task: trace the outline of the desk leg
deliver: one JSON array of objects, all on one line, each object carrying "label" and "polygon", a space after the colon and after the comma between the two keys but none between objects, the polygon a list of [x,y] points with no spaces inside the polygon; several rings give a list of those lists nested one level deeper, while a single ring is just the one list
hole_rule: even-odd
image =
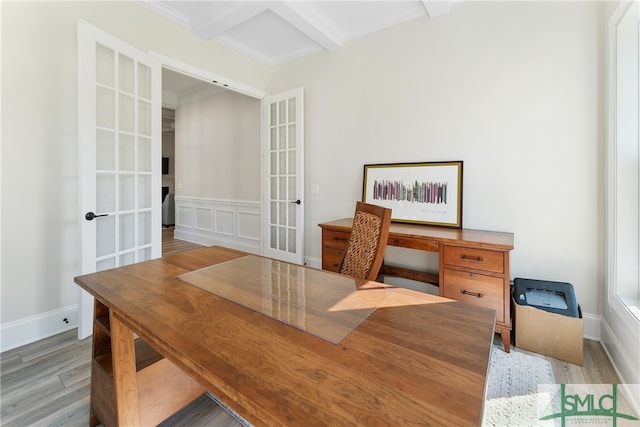
[{"label": "desk leg", "polygon": [[504,348],[505,353],[510,353],[511,330],[505,328],[501,328],[498,332],[500,333],[502,340]]},{"label": "desk leg", "polygon": [[110,318],[110,324],[115,398],[116,416],[118,426],[136,426],[140,425],[138,402],[138,395],[137,384],[135,351],[133,333],[127,326],[123,324],[118,315],[112,311]]}]

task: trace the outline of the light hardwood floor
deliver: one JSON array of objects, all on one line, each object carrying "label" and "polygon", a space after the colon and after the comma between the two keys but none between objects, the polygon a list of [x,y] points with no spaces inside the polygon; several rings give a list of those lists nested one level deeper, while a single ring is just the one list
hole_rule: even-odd
[{"label": "light hardwood floor", "polygon": [[[91,338],[78,342],[76,329],[0,354],[0,426],[87,426],[89,421]],[[600,342],[584,340],[584,367],[546,357],[552,363],[556,383],[620,383],[618,378]],[[165,426],[193,426],[230,427],[241,426],[238,422],[209,398],[204,395],[160,425]],[[173,239],[173,229],[163,229],[163,255],[199,247],[193,244]]]}]

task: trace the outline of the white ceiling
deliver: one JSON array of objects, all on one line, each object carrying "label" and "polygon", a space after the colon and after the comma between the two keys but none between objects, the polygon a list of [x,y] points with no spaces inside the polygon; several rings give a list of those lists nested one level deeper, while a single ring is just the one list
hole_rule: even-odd
[{"label": "white ceiling", "polygon": [[306,1],[255,1],[233,0],[187,1],[139,0],[140,4],[188,28],[193,34],[207,40],[214,40],[266,64],[272,65],[282,63],[312,53],[324,50],[330,51],[338,49],[351,39],[421,16],[434,17],[446,13],[457,0],[444,1],[422,0],[367,0],[345,1],[328,0]]}]

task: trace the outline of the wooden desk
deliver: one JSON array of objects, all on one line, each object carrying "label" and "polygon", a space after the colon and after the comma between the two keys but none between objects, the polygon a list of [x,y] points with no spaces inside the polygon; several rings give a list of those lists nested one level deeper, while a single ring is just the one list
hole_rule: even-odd
[{"label": "wooden desk", "polygon": [[[173,411],[173,399],[209,390],[254,425],[476,425],[481,422],[495,318],[495,311],[474,307],[468,307],[455,301],[402,289],[394,289],[391,296],[337,345],[180,280],[175,276],[248,255],[234,250],[218,247],[208,247],[115,269],[78,277],[74,281],[96,298],[95,328],[92,373],[91,422],[106,425],[154,425],[167,416],[167,406]],[[323,285],[330,285],[339,274],[312,270],[321,274]],[[380,285],[352,279],[355,287]],[[99,389],[106,381],[112,382],[107,391]],[[278,274],[279,280],[287,280],[290,276]]]},{"label": "wooden desk", "polygon": [[[380,276],[396,276],[438,285],[440,296],[455,299],[468,304],[494,309],[496,313],[496,331],[500,333],[506,353],[510,351],[510,337],[512,326],[510,310],[510,287],[509,252],[514,246],[514,237],[512,233],[447,228],[401,223],[391,223],[387,245],[435,252],[439,252],[439,273],[433,273],[383,265]],[[322,229],[322,269],[338,272],[342,261],[352,226],[352,217],[319,224]]]}]

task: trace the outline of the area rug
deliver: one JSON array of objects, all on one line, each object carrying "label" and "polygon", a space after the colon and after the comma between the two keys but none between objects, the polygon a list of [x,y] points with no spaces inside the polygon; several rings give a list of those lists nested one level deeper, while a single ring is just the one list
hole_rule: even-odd
[{"label": "area rug", "polygon": [[492,355],[488,378],[487,394],[485,404],[483,426],[530,426],[553,425],[552,421],[545,423],[539,420],[541,414],[549,405],[553,396],[548,392],[542,390],[538,393],[538,385],[555,383],[553,372],[551,364],[542,356],[524,353],[512,347],[511,353],[505,353],[501,345],[493,345]]},{"label": "area rug", "polygon": [[[504,426],[530,426],[553,425],[552,421],[544,423],[539,421],[540,413],[550,404],[552,397],[549,393],[542,392],[538,393],[538,384],[555,384],[551,363],[540,356],[524,353],[512,347],[511,353],[505,353],[501,344],[495,344],[492,349],[492,355],[488,378],[487,393],[484,410],[483,427]],[[238,414],[210,393],[206,394],[227,412],[241,425],[247,427],[252,426]]]}]

